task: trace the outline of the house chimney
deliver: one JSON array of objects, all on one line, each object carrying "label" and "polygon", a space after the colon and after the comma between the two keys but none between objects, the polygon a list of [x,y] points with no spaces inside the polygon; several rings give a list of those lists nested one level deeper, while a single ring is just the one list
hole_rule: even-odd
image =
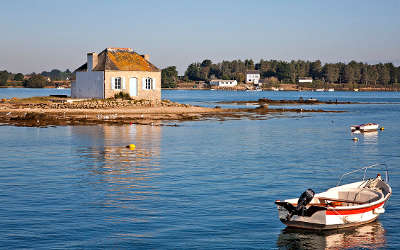
[{"label": "house chimney", "polygon": [[141,56],[147,61],[151,60],[150,59],[150,58],[149,54],[145,54]]},{"label": "house chimney", "polygon": [[98,58],[97,53],[93,52],[87,54],[87,71],[91,71],[97,66],[98,62]]}]

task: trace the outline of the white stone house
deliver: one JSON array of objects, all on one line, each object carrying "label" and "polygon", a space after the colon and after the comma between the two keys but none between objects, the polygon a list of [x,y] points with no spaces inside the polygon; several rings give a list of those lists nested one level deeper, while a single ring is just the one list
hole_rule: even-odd
[{"label": "white stone house", "polygon": [[71,97],[76,98],[96,98],[98,99],[111,98],[120,92],[126,93],[133,99],[161,100],[161,72],[157,67],[150,63],[148,55],[140,55],[129,48],[107,48],[98,54],[93,52],[87,54],[87,62],[76,70],[76,81],[71,84]]},{"label": "white stone house", "polygon": [[260,75],[260,74],[258,70],[251,70],[246,72],[246,83],[251,83],[255,85],[259,85]]},{"label": "white stone house", "polygon": [[214,79],[216,80],[211,80],[210,83],[211,86],[224,87],[232,87],[237,86],[237,81],[235,80],[228,80]]},{"label": "white stone house", "polygon": [[303,78],[298,78],[298,83],[312,83],[313,79],[310,77],[307,77]]}]

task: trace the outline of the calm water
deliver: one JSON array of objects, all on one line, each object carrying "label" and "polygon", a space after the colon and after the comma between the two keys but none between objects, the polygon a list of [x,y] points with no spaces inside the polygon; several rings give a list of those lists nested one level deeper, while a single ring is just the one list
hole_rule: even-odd
[{"label": "calm water", "polygon": [[[216,106],[216,101],[231,100],[255,100],[261,97],[280,99],[316,98],[372,102],[379,102],[384,104],[321,106],[314,107],[349,111],[344,113],[283,114],[263,117],[263,120],[240,120],[187,122],[178,127],[133,126],[86,126],[46,128],[32,128],[1,126],[0,161],[0,247],[7,249],[36,248],[80,248],[183,249],[270,249],[373,248],[400,249],[399,208],[400,164],[400,136],[398,132],[400,117],[400,93],[365,93],[339,92],[327,93],[305,92],[237,92],[207,91],[163,91],[163,97],[176,101],[206,106]],[[288,230],[279,222],[274,200],[299,196],[306,188],[313,188],[317,193],[337,184],[338,176],[346,171],[377,162],[386,162],[390,168],[391,185],[394,191],[386,211],[377,222],[352,230],[330,232],[325,234]],[[351,135],[348,125],[376,121],[385,127],[385,131],[364,135]],[[0,89],[0,97],[48,95],[50,90],[16,90]],[[138,148],[131,152],[124,147],[132,142]],[[357,143],[350,139],[355,136],[361,138]],[[67,94],[69,90],[51,90]]]}]

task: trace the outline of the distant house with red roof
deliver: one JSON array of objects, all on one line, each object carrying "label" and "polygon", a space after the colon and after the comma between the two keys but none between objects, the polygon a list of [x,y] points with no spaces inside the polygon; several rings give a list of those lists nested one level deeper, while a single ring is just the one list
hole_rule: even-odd
[{"label": "distant house with red roof", "polygon": [[71,97],[76,98],[97,98],[101,99],[114,97],[114,95],[123,92],[129,94],[131,98],[136,99],[161,100],[161,72],[157,67],[150,63],[148,55],[140,55],[129,48],[107,48],[98,54],[93,52],[87,54],[87,62],[75,70],[76,74],[76,81],[71,84]]}]

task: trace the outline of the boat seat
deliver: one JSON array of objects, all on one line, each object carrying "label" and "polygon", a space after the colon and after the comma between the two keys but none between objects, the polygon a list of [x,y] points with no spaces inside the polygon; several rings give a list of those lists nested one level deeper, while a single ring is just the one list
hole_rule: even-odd
[{"label": "boat seat", "polygon": [[322,197],[315,197],[320,200],[321,203],[326,203],[327,201],[342,202],[351,203],[360,204],[364,204],[368,202],[362,201],[353,200],[345,199],[334,198]]},{"label": "boat seat", "polygon": [[326,197],[314,197],[316,198],[322,203],[326,203],[326,201],[343,202],[348,203],[359,204],[363,204],[372,202],[377,200],[380,198],[380,194],[376,192],[370,190],[360,189],[356,189],[352,190],[340,191],[336,194],[338,194],[338,198]]},{"label": "boat seat", "polygon": [[352,190],[340,191],[338,193],[338,198],[341,199],[352,200],[353,203],[357,203],[355,201],[359,202],[360,203],[369,203],[377,200],[381,197],[380,196],[379,194],[373,191],[364,189],[356,189]]}]

